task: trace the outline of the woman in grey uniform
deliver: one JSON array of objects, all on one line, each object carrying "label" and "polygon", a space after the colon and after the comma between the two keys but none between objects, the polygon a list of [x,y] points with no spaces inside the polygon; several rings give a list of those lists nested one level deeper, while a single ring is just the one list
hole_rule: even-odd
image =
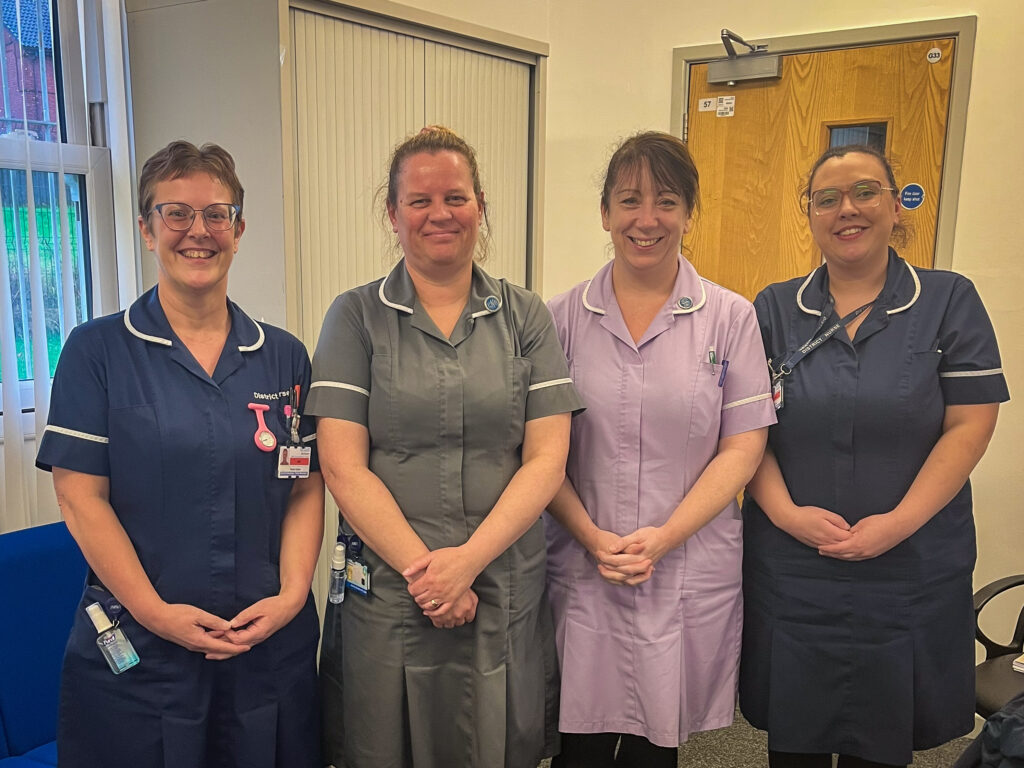
[{"label": "woman in grey uniform", "polygon": [[545,542],[539,515],[563,481],[571,413],[580,407],[550,315],[538,295],[487,275],[473,260],[485,207],[474,151],[449,129],[430,126],[397,147],[392,157],[385,208],[405,256],[386,277],[338,296],[326,316],[314,360],[314,373],[307,413],[317,416],[322,471],[345,519],[341,535],[349,545],[353,571],[368,572],[368,595],[350,591],[344,603],[329,606],[321,666],[327,760],[346,767],[533,766],[555,750],[557,674],[550,612],[544,596]]}]

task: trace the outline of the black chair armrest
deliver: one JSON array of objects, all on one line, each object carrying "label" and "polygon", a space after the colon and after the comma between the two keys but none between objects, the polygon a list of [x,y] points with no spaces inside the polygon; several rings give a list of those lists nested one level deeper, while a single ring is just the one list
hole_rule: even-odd
[{"label": "black chair armrest", "polygon": [[1000,579],[981,588],[975,593],[973,598],[976,626],[976,638],[986,650],[986,660],[999,656],[1016,653],[1021,653],[1024,645],[1024,609],[1020,612],[1010,645],[1005,645],[995,642],[982,632],[978,619],[981,611],[992,598],[1001,593],[1015,587],[1024,585],[1024,573]]}]

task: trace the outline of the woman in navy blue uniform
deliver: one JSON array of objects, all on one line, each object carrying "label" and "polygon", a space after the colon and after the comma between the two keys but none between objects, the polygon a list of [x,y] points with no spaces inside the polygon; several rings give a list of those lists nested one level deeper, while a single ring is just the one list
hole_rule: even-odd
[{"label": "woman in navy blue uniform", "polygon": [[912,268],[888,244],[902,232],[897,187],[889,162],[872,148],[858,146],[829,149],[813,166],[807,189],[807,217],[825,263],[805,277],[767,287],[754,302],[771,370],[779,422],[769,430],[769,449],[745,497],[744,636],[740,686],[742,712],[752,724],[767,731],[771,768],[831,766],[836,753],[841,767],[907,765],[914,749],[930,748],[969,731],[973,725],[973,625],[971,579],[976,553],[969,474],[985,451],[997,421],[998,403],[1009,399],[993,329],[972,282],[952,272]]},{"label": "woman in navy blue uniform", "polygon": [[[310,585],[322,535],[323,485],[314,453],[312,421],[295,418],[310,381],[310,364],[303,344],[286,332],[253,320],[227,298],[228,271],[244,230],[243,193],[230,155],[220,147],[176,141],[146,161],[139,184],[139,231],[158,262],[158,283],[123,312],[85,323],[70,334],[56,370],[48,423],[37,458],[38,467],[51,471],[62,512],[91,569],[65,654],[57,748],[62,768],[247,766],[320,768],[315,658],[319,628]],[[84,608],[98,601],[135,647],[141,662],[118,675],[112,673],[96,644],[97,633]],[[282,470],[281,449],[293,457]]]}]

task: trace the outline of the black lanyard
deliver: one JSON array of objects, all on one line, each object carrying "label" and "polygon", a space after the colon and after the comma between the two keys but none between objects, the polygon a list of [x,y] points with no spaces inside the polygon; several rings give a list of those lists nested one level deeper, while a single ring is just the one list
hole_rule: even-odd
[{"label": "black lanyard", "polygon": [[777,370],[772,367],[772,378],[773,382],[791,373],[795,366],[809,354],[820,346],[842,328],[857,318],[876,301],[877,297],[857,308],[839,320],[823,332],[821,330],[832,311],[834,304],[834,298],[830,295],[825,307],[823,307],[818,325],[808,341],[790,354]]}]

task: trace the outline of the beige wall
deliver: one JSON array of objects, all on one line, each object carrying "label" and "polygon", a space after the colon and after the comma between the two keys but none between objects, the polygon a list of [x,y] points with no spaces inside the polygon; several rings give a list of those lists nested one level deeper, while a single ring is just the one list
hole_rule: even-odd
[{"label": "beige wall", "polygon": [[[126,0],[136,178],[146,158],[171,140],[182,138],[198,144],[215,141],[231,151],[246,194],[243,214],[248,225],[229,279],[229,295],[253,316],[281,326],[285,324],[284,240],[282,199],[280,61],[278,38],[278,8],[276,0],[200,0],[183,4],[173,0]],[[157,280],[153,254],[141,253],[143,287],[148,288]],[[188,29],[185,41],[179,32]]]},{"label": "beige wall", "polygon": [[[598,267],[606,257],[597,207],[597,178],[614,137],[645,127],[668,129],[670,120],[672,47],[714,42],[725,25],[749,39],[974,14],[978,24],[953,268],[975,281],[994,320],[1012,393],[1024,399],[1024,305],[1015,278],[1021,274],[1023,252],[1013,223],[1020,217],[1017,194],[1001,192],[1018,186],[1024,163],[1024,144],[1018,135],[1024,122],[1021,81],[1013,72],[1016,55],[1015,33],[1022,28],[1024,10],[1017,0],[979,0],[971,4],[938,0],[898,3],[870,0],[854,4],[820,4],[789,0],[763,4],[740,0],[719,0],[713,3],[646,2],[625,20],[610,0],[562,0],[550,3],[551,59],[548,88],[547,183],[544,286],[549,293],[563,290]],[[1024,444],[1024,413],[1019,400],[1003,406],[998,429],[988,454],[973,475],[980,551],[975,583],[980,585],[1001,576],[1024,571],[1024,528],[1020,513],[1024,482],[1017,446]]]},{"label": "beige wall", "polygon": [[[1023,254],[1017,231],[1024,145],[1019,136],[1024,117],[1016,40],[1024,20],[1020,0],[905,0],[865,0],[852,4],[824,4],[798,0],[780,0],[766,5],[749,0],[718,0],[706,3],[652,0],[625,5],[618,0],[406,0],[407,5],[504,32],[549,42],[545,186],[543,286],[548,297],[591,275],[605,261],[607,238],[600,225],[597,204],[601,170],[617,137],[642,128],[670,128],[672,48],[715,42],[723,25],[750,39],[976,14],[978,27],[953,267],[975,280],[995,322],[1012,391],[1024,399],[1024,305],[1016,281]],[[245,306],[279,324],[284,324],[281,185],[280,150],[277,0],[204,0],[176,7],[175,14],[187,13],[191,43],[183,48],[167,30],[166,10],[139,10],[128,17],[136,139],[140,159],[173,136],[217,139],[234,149],[247,191],[248,228],[232,279],[232,293]],[[1014,447],[1024,444],[1024,409],[1014,402],[1005,406],[990,452],[974,474],[980,554],[976,583],[1024,570],[1024,526],[1019,521],[1018,500],[1024,493],[1024,475]],[[196,78],[187,93],[177,96],[155,86],[156,76],[169,64]],[[199,78],[213,69],[226,72],[234,85],[229,94],[212,99]],[[145,0],[131,0],[129,10],[161,4]],[[237,18],[246,18],[245,34],[238,34]]]},{"label": "beige wall", "polygon": [[[548,70],[543,288],[548,297],[591,275],[608,257],[606,235],[601,228],[597,205],[602,168],[617,137],[645,128],[670,129],[672,48],[716,42],[723,26],[751,39],[977,14],[978,24],[953,268],[975,280],[996,325],[1012,395],[1024,396],[1024,301],[1016,279],[1023,271],[1024,253],[1015,224],[1021,218],[1019,185],[1024,165],[1024,142],[1019,138],[1024,116],[1016,39],[1024,25],[1024,8],[1018,0],[920,1],[863,0],[853,4],[826,4],[795,0],[758,3],[751,0],[720,0],[705,3],[653,0],[626,5],[616,0],[550,0],[547,7],[550,53]],[[988,454],[973,475],[980,550],[975,582],[980,585],[1004,575],[1024,571],[1024,527],[1020,512],[1024,478],[1017,446],[1024,444],[1024,407],[1013,401],[1003,407],[997,432]],[[464,5],[452,0],[415,0],[409,4],[520,35],[540,36],[545,26],[534,17],[542,15],[545,4],[534,2],[530,13],[509,17],[508,2],[489,0]]]}]

